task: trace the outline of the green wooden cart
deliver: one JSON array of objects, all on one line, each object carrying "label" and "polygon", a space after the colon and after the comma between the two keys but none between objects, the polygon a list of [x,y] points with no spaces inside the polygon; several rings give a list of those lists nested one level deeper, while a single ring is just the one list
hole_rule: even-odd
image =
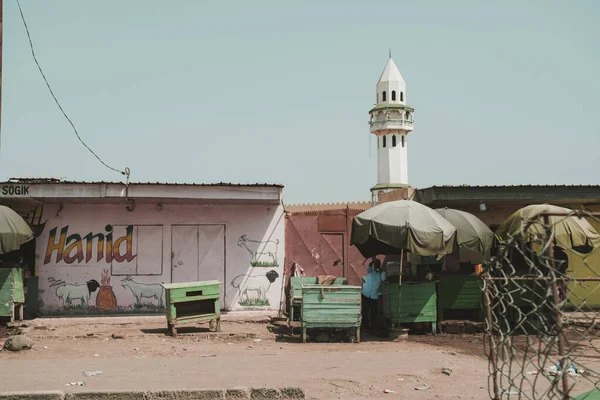
[{"label": "green wooden cart", "polygon": [[438,285],[438,310],[439,320],[443,321],[445,317],[444,315],[447,310],[472,310],[476,316],[477,321],[482,320],[482,314],[481,301],[482,297],[481,280],[478,275],[440,275]]},{"label": "green wooden cart", "polygon": [[0,267],[0,317],[9,317],[11,322],[14,322],[15,318],[15,308],[17,308],[18,318],[21,322],[23,319],[23,313],[25,300],[23,278],[23,270],[20,268],[8,268]]},{"label": "green wooden cart", "polygon": [[[290,277],[290,289],[288,307],[288,311],[289,317],[288,322],[288,326],[292,334],[293,332],[293,321],[300,316],[295,314],[295,309],[300,308],[302,301],[302,286],[308,284],[317,285],[317,277]],[[346,282],[345,278],[336,278],[333,285],[341,285]]]},{"label": "green wooden cart", "polygon": [[427,322],[432,324],[432,334],[437,332],[436,284],[436,283],[437,282],[403,282],[400,286],[398,283],[382,282],[381,287],[383,298],[383,311],[384,317],[389,319],[393,328],[403,323],[412,323]]},{"label": "green wooden cart", "polygon": [[168,328],[173,336],[177,336],[177,325],[189,323],[202,322],[209,321],[211,330],[220,331],[220,302],[221,282],[215,281],[188,282],[182,283],[163,284],[165,291],[167,320]]},{"label": "green wooden cart", "polygon": [[361,287],[357,286],[343,285],[302,285],[301,319],[302,335],[303,342],[306,343],[307,337],[307,329],[318,328],[334,328],[349,329],[351,336],[354,336],[356,342],[360,343],[361,307]]}]

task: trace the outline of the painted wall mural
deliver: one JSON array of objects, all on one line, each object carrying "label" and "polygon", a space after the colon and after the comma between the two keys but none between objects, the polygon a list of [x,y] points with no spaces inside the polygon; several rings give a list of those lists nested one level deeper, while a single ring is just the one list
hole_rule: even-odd
[{"label": "painted wall mural", "polygon": [[[134,280],[130,274],[138,274],[147,278],[153,275],[162,274],[162,227],[138,225],[104,225],[104,231],[86,231],[82,234],[67,224],[54,227],[48,231],[46,239],[40,238],[44,246],[40,265],[50,268],[52,276],[48,276],[48,284],[61,302],[62,307],[54,306],[53,313],[106,312],[112,313],[151,312],[162,312],[164,308],[162,286],[158,283],[142,283]],[[111,285],[111,281],[119,277],[124,277],[116,288]],[[40,307],[44,307],[45,302],[41,300]],[[157,257],[156,248],[161,249]],[[59,273],[62,279],[55,279]]]},{"label": "painted wall mural", "polygon": [[[133,293],[136,302],[135,305],[136,308],[151,308],[155,307],[162,308],[164,307],[163,298],[163,291],[164,289],[162,285],[157,283],[150,284],[146,284],[135,282],[131,276],[128,276],[121,280],[121,285],[123,288],[127,288]],[[150,299],[155,299],[158,304],[143,302],[143,298]]]},{"label": "painted wall mural", "polygon": [[42,315],[165,313],[165,293],[162,283],[217,279],[223,282],[223,306],[230,310],[256,308],[276,308],[280,299],[284,236],[282,207],[212,206],[166,206],[159,212],[150,205],[139,205],[133,215],[120,205],[68,204],[63,207],[55,204],[45,206],[42,218],[47,223],[36,239],[35,269],[39,279],[38,306]]},{"label": "painted wall mural", "polygon": [[[89,308],[89,301],[92,294],[101,286],[96,280],[92,279],[83,284],[73,285],[75,284],[67,284],[60,280],[60,285],[56,287],[56,296],[63,301],[64,308]],[[72,302],[76,299],[76,303]]]},{"label": "painted wall mural", "polygon": [[111,285],[110,286],[111,278],[110,273],[108,269],[103,269],[102,274],[101,281],[101,285],[98,293],[96,299],[96,307],[101,311],[113,311],[117,309],[117,300],[115,294]]},{"label": "painted wall mural", "polygon": [[243,234],[238,240],[237,245],[246,249],[252,257],[251,262],[251,267],[278,267],[277,251],[278,252],[279,239],[264,241],[260,241],[248,239],[247,235]]},{"label": "painted wall mural", "polygon": [[275,270],[271,270],[265,273],[258,273],[250,275],[241,274],[233,278],[230,285],[238,290],[238,297],[239,305],[244,306],[270,306],[270,303],[267,297],[267,293],[272,285],[280,275]]},{"label": "painted wall mural", "polygon": [[[133,236],[134,226],[130,225],[126,227],[126,233],[124,236],[113,238],[113,226],[109,224],[105,226],[105,233],[95,233],[91,232],[83,236],[77,233],[73,233],[69,235],[69,225],[62,227],[57,239],[58,227],[52,228],[49,233],[44,260],[44,264],[63,262],[67,264],[80,263],[89,263],[94,256],[93,247],[94,240],[96,239],[96,255],[95,262],[99,262],[103,260],[107,263],[111,263],[113,259],[117,262],[131,262],[137,257],[133,253]],[[54,261],[51,257],[55,254]]]}]

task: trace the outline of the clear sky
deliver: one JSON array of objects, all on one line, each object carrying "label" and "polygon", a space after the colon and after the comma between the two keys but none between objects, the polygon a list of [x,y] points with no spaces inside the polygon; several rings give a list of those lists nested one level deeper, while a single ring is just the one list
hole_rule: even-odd
[{"label": "clear sky", "polygon": [[[38,57],[55,92],[86,142],[109,164],[119,169],[130,167],[133,181],[219,182],[261,182],[286,184],[285,203],[369,200],[369,190],[376,182],[375,142],[368,129],[368,112],[375,100],[375,84],[386,63],[389,48],[407,84],[407,103],[415,109],[415,129],[408,137],[410,185],[417,187],[448,184],[600,184],[600,0],[412,1],[322,1],[74,0],[21,0]],[[19,176],[49,176],[75,180],[121,181],[122,176],[105,168],[80,144],[52,100],[33,62],[15,0],[5,0],[0,178]]]}]

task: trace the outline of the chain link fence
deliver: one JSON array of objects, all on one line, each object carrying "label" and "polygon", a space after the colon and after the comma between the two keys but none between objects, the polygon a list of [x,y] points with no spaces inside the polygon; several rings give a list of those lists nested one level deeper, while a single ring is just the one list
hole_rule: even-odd
[{"label": "chain link fence", "polygon": [[[523,234],[510,238],[499,245],[496,254],[484,267],[482,278],[483,299],[486,324],[485,349],[489,362],[489,393],[491,399],[600,399],[600,360],[600,252],[590,248],[562,249],[556,246],[555,228],[567,218],[586,218],[593,226],[600,226],[600,214],[573,211],[573,214],[547,214],[534,221],[528,221],[523,227]],[[544,229],[536,229],[537,234],[530,233],[532,224],[539,224]]]}]

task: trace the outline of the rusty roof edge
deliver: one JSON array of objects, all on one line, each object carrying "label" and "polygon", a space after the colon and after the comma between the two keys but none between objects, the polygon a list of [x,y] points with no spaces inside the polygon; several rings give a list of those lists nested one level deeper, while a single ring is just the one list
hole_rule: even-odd
[{"label": "rusty roof edge", "polygon": [[372,203],[367,201],[356,202],[325,203],[305,203],[289,205],[285,205],[286,211],[290,214],[308,214],[317,213],[325,211],[342,211],[347,209],[354,211],[363,211],[373,206]]},{"label": "rusty roof edge", "polygon": [[356,205],[371,204],[371,202],[369,201],[353,201],[349,202],[335,202],[313,203],[304,203],[286,204],[286,207],[310,206],[337,206]]}]

